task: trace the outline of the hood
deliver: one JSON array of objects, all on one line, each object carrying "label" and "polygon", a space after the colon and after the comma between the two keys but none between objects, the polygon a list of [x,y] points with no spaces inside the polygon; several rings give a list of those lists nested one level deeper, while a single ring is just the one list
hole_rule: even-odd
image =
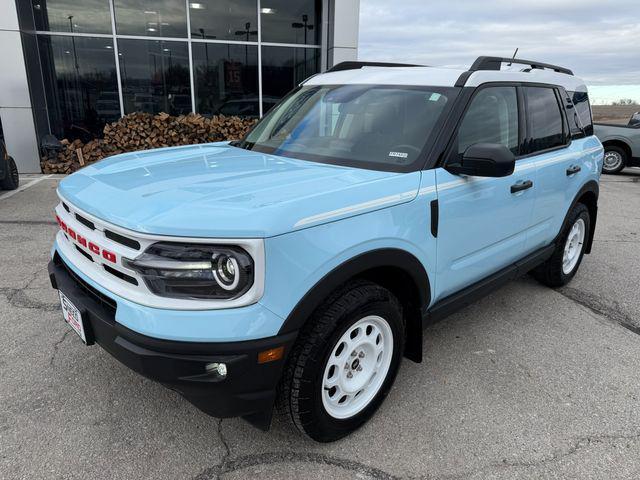
[{"label": "hood", "polygon": [[117,155],[84,168],[63,180],[58,187],[59,195],[80,209],[110,223],[138,232],[162,235],[219,238],[252,238],[273,236],[414,199],[419,185],[419,172],[401,174],[322,164],[239,149],[224,143],[167,148]]}]

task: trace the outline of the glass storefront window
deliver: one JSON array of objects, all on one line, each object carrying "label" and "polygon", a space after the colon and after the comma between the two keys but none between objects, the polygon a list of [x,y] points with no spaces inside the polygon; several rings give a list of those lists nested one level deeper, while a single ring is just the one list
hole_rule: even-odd
[{"label": "glass storefront window", "polygon": [[191,112],[191,99],[188,48],[186,42],[176,42],[152,40],[119,39],[118,43],[120,66],[125,113],[140,111],[152,113],[166,112],[172,115],[185,114]]},{"label": "glass storefront window", "polygon": [[183,38],[187,36],[185,0],[114,0],[116,27],[117,33],[121,35],[128,35]]},{"label": "glass storefront window", "polygon": [[192,46],[196,101],[196,111],[205,115],[214,114],[235,115],[253,117],[259,117],[258,74],[257,47],[249,45],[240,45],[209,43],[197,43],[193,42]]},{"label": "glass storefront window", "polygon": [[287,0],[261,0],[261,17],[262,41],[276,43],[315,44],[319,44],[321,25],[321,0],[298,0],[294,2]]},{"label": "glass storefront window", "polygon": [[225,40],[257,41],[257,0],[237,0],[224,2],[217,0],[201,0],[197,2],[190,2],[191,37],[195,38]]},{"label": "glass storefront window", "polygon": [[32,0],[36,30],[75,33],[88,33],[111,34],[111,29],[109,0]]},{"label": "glass storefront window", "polygon": [[301,82],[310,76],[318,72],[320,67],[320,49],[309,48],[269,47],[263,47],[262,54],[262,75],[263,97],[263,113],[267,112],[281,98]]},{"label": "glass storefront window", "polygon": [[120,118],[120,109],[112,39],[62,36],[38,36],[39,46],[51,125],[57,135],[73,138],[91,138],[101,133],[104,123]]}]

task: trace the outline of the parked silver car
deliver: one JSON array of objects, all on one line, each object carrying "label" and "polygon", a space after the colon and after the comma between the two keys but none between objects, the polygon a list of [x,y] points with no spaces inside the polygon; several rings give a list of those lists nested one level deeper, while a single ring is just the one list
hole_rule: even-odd
[{"label": "parked silver car", "polygon": [[635,112],[627,125],[607,124],[594,124],[596,136],[599,138],[605,148],[603,168],[603,173],[612,174],[620,172],[624,167],[640,167],[640,112]]}]

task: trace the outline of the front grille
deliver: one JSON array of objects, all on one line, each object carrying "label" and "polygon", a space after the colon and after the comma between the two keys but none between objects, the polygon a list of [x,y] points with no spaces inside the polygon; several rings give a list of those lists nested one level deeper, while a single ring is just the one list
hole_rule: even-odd
[{"label": "front grille", "polygon": [[89,220],[76,213],[75,218],[81,223],[91,230],[95,230],[95,224]]},{"label": "front grille", "polygon": [[105,308],[110,315],[110,319],[114,320],[117,307],[117,305],[115,301],[109,297],[103,294],[79,277],[62,259],[56,251],[56,253],[53,260],[55,265],[63,267],[80,289],[104,308]]},{"label": "front grille", "polygon": [[137,241],[119,234],[115,232],[105,229],[104,233],[106,237],[116,242],[126,246],[133,249],[138,250],[141,248],[140,243]]},{"label": "front grille", "polygon": [[93,262],[94,262],[93,258],[86,252],[76,245],[74,245],[77,251],[90,261]]},{"label": "front grille", "polygon": [[138,285],[138,281],[133,277],[111,267],[107,265],[103,264],[103,268],[109,273],[127,282],[137,286]]}]

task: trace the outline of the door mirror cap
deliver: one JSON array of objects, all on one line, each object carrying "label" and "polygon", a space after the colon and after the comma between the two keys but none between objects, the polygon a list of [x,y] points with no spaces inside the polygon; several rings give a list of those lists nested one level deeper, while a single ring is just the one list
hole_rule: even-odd
[{"label": "door mirror cap", "polygon": [[507,147],[501,144],[493,143],[478,143],[469,146],[463,155],[461,162],[450,163],[445,166],[446,170],[454,174],[462,174],[471,176],[490,177],[504,177],[512,174],[515,167],[515,156]]},{"label": "door mirror cap", "polygon": [[637,112],[632,115],[630,120],[629,121],[628,126],[633,127],[640,127],[640,112]]}]

